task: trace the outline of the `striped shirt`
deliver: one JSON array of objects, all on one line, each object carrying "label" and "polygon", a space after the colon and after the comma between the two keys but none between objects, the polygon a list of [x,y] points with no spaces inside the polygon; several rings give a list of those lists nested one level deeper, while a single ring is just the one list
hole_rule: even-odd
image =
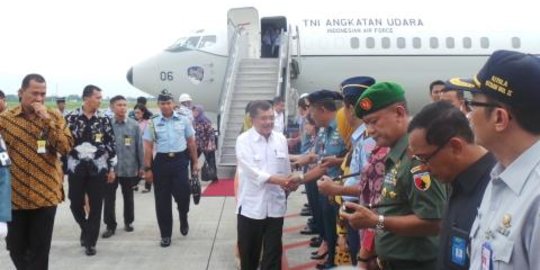
[{"label": "striped shirt", "polygon": [[[20,105],[0,115],[0,133],[5,140],[12,163],[10,168],[12,187],[12,204],[13,210],[34,209],[58,205],[65,198],[62,185],[63,179],[63,174],[58,154],[64,155],[68,153],[74,143],[70,131],[66,127],[64,118],[55,109],[48,109],[50,120],[42,120],[36,114],[31,114],[27,120],[24,116]],[[38,153],[38,140],[45,140],[46,153]]]}]

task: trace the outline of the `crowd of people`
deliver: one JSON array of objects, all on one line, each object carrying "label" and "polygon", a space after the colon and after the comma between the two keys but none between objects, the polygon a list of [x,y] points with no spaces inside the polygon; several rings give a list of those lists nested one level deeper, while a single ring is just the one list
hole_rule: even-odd
[{"label": "crowd of people", "polygon": [[[276,97],[273,101],[255,100],[248,103],[244,124],[236,142],[237,172],[237,247],[241,269],[280,269],[283,250],[282,235],[288,195],[304,184],[307,203],[301,213],[312,216],[301,233],[317,235],[311,239],[312,259],[318,260],[317,269],[330,269],[340,265],[349,265],[361,269],[540,269],[540,208],[540,109],[537,105],[540,101],[540,59],[532,55],[511,51],[495,51],[474,78],[454,78],[444,81],[435,81],[429,86],[433,103],[427,104],[414,117],[410,114],[404,89],[398,82],[380,81],[368,76],[356,76],[343,80],[339,91],[319,90],[301,96],[298,102],[298,135],[285,137],[284,98]],[[83,105],[70,112],[65,109],[65,99],[57,99],[58,110],[44,106],[47,89],[45,78],[38,74],[28,74],[21,82],[19,106],[7,108],[4,94],[0,91],[0,187],[0,237],[5,237],[10,256],[17,269],[47,269],[57,206],[64,200],[63,176],[67,173],[70,210],[80,229],[80,243],[87,256],[96,255],[103,207],[105,227],[101,237],[112,238],[118,226],[115,213],[116,192],[120,184],[124,202],[123,229],[132,233],[135,218],[133,192],[143,178],[146,193],[153,187],[161,247],[170,247],[173,228],[173,198],[177,205],[181,235],[189,234],[190,187],[188,178],[200,175],[199,157],[203,154],[208,165],[215,169],[216,138],[214,130],[202,107],[194,104],[189,94],[181,94],[177,108],[170,92],[164,89],[157,98],[159,112],[153,115],[146,107],[146,100],[140,97],[130,113],[126,97],[118,95],[111,98],[107,115],[101,111],[102,89],[88,84],[82,91]]]},{"label": "crowd of people", "polygon": [[274,122],[279,120],[278,108],[267,101],[251,101],[246,110],[247,118],[236,143],[238,192],[236,204],[240,269],[281,269],[282,232],[288,194],[304,184],[308,201],[301,213],[312,216],[302,233],[318,235],[311,239],[310,246],[318,248],[312,254],[312,259],[318,260],[317,269],[331,269],[341,264],[363,269],[540,269],[538,253],[540,249],[540,109],[537,105],[540,100],[540,60],[536,56],[513,51],[495,51],[473,79],[455,78],[444,81],[435,81],[429,86],[433,103],[425,105],[414,117],[410,115],[404,88],[397,82],[379,81],[369,76],[358,76],[343,80],[339,91],[319,90],[301,97],[298,103],[300,136],[287,139]]},{"label": "crowd of people", "polygon": [[[180,233],[185,236],[189,232],[188,217],[190,198],[188,164],[192,176],[197,176],[199,172],[198,156],[203,152],[210,166],[216,166],[211,142],[215,141],[215,132],[202,107],[187,104],[189,115],[174,106],[173,97],[167,90],[163,90],[158,99],[159,112],[153,115],[146,107],[146,98],[139,97],[133,110],[128,113],[128,100],[119,94],[110,99],[108,114],[101,111],[102,91],[97,85],[87,85],[82,92],[82,106],[70,112],[66,110],[64,97],[56,99],[57,108],[45,107],[47,85],[44,77],[38,74],[29,74],[24,77],[18,93],[20,104],[12,108],[6,109],[3,92],[0,103],[3,111],[0,115],[0,237],[6,237],[6,246],[16,269],[47,269],[57,206],[64,200],[64,174],[68,180],[68,197],[72,214],[80,229],[80,244],[88,256],[95,255],[100,231],[102,208],[106,228],[102,234],[103,238],[113,237],[118,226],[115,211],[116,192],[120,184],[123,197],[123,229],[127,232],[134,231],[133,223],[135,219],[133,192],[142,178],[145,182],[144,192],[149,192],[153,183],[157,218],[161,236],[160,246],[165,247],[171,244],[172,224],[172,196],[177,203],[180,216]],[[180,100],[182,105],[192,98],[184,94]]]}]

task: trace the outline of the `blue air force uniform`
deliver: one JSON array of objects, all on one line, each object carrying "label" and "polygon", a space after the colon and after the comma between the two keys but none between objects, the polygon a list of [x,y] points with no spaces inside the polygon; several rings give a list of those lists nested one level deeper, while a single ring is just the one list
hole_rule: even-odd
[{"label": "blue air force uniform", "polygon": [[188,178],[188,170],[189,158],[187,148],[187,140],[196,134],[188,118],[173,111],[172,117],[166,118],[160,113],[151,118],[147,127],[144,132],[143,139],[154,143],[154,148],[157,153],[153,161],[152,170],[154,177],[154,191],[157,217],[161,235],[162,238],[170,238],[172,234],[172,206],[171,195],[177,203],[181,224],[187,224],[187,214],[189,210],[190,198],[190,188]]}]

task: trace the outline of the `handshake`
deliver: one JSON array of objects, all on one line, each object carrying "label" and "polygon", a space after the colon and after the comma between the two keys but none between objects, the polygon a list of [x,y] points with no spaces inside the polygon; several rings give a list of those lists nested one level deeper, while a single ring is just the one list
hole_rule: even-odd
[{"label": "handshake", "polygon": [[279,176],[275,175],[271,177],[272,183],[280,185],[285,191],[291,192],[297,190],[298,186],[303,183],[303,174],[301,173],[296,173],[296,172],[288,176]]}]

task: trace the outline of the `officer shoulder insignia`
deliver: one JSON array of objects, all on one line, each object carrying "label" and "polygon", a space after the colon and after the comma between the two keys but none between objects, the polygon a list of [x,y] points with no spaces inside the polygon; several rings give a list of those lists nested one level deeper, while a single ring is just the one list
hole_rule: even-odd
[{"label": "officer shoulder insignia", "polygon": [[413,174],[413,180],[416,188],[421,191],[425,191],[429,189],[431,185],[431,178],[429,172],[425,171],[420,171],[418,172]]}]

